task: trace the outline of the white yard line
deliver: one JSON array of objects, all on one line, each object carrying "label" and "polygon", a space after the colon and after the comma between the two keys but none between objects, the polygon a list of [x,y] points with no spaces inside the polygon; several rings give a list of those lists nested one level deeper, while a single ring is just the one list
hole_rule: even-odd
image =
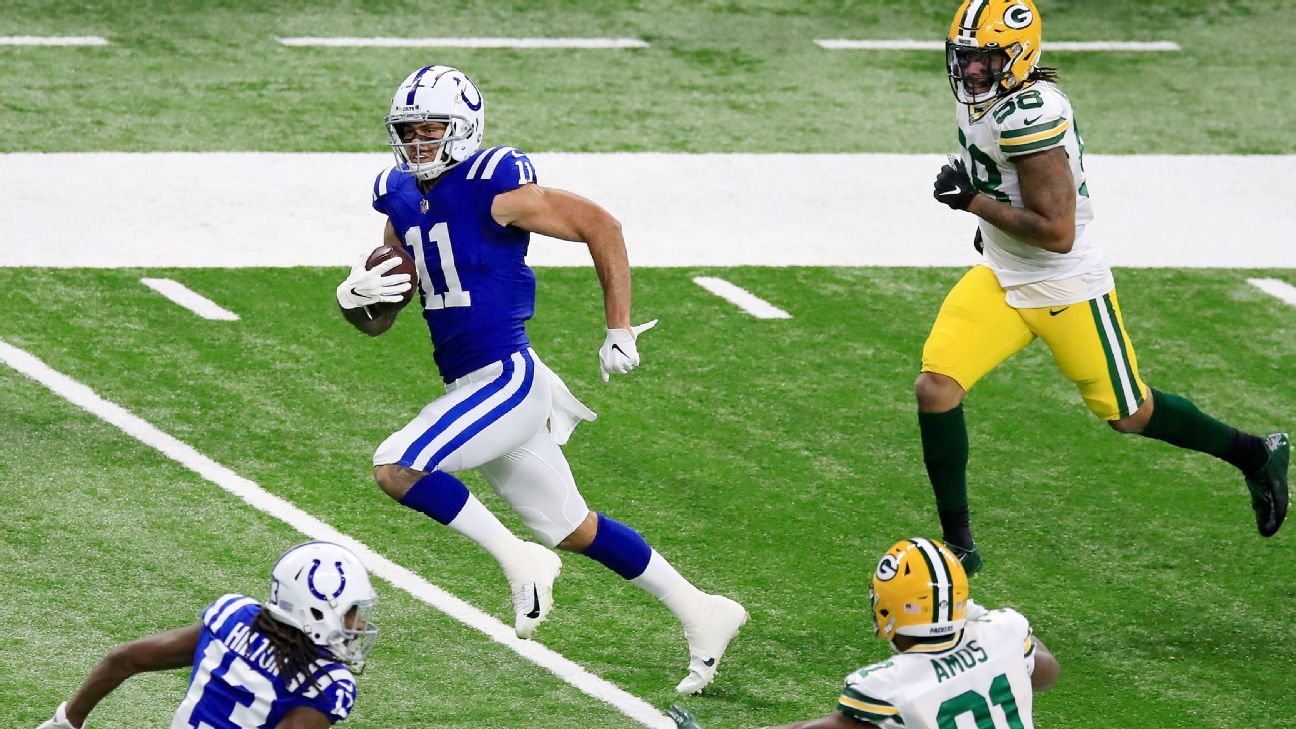
[{"label": "white yard line", "polygon": [[35,46],[103,46],[111,44],[105,38],[92,36],[74,37],[40,36],[0,36],[0,45]]},{"label": "white yard line", "polygon": [[[1045,51],[1076,52],[1173,52],[1182,50],[1177,43],[1170,41],[1130,42],[1120,41],[1092,41],[1080,42],[1050,41],[1045,44]],[[903,39],[883,40],[815,39],[814,43],[822,48],[830,50],[906,50],[939,51],[944,50],[944,41]]]},{"label": "white yard line", "polygon": [[673,729],[673,723],[650,704],[591,673],[576,663],[536,642],[517,639],[512,628],[379,554],[363,544],[207,457],[123,408],[102,398],[88,387],[51,368],[29,353],[0,340],[0,361],[43,385],[58,395],[116,427],[148,446],[153,448],[257,509],[278,519],[312,539],[331,541],[342,544],[356,553],[371,572],[551,672],[584,693],[610,705],[642,725],[659,729]]},{"label": "white yard line", "polygon": [[1264,279],[1248,279],[1248,283],[1256,287],[1266,293],[1284,301],[1292,306],[1296,306],[1296,287],[1284,281],[1276,279],[1262,278]]},{"label": "white yard line", "polygon": [[237,321],[241,318],[236,314],[224,308],[207,298],[193,291],[179,282],[169,279],[147,278],[141,278],[140,282],[161,294],[174,303],[206,319],[222,321]]},{"label": "white yard line", "polygon": [[792,317],[789,313],[767,302],[748,291],[732,283],[722,279],[713,277],[700,276],[692,278],[694,282],[712,293],[734,304],[746,312],[759,319],[787,319]]},{"label": "white yard line", "polygon": [[402,47],[425,48],[492,48],[547,49],[566,48],[595,49],[647,48],[649,44],[641,39],[631,38],[540,38],[462,37],[408,38],[388,37],[291,37],[278,39],[281,45],[299,47]]}]

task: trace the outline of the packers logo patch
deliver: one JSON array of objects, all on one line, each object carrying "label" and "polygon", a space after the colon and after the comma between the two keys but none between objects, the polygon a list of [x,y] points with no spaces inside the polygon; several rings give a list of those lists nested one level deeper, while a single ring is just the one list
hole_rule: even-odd
[{"label": "packers logo patch", "polygon": [[1029,7],[1023,3],[1018,3],[1011,6],[1005,11],[1004,22],[1009,28],[1016,30],[1022,29],[1030,25],[1034,21],[1033,13]]},{"label": "packers logo patch", "polygon": [[881,581],[888,581],[896,576],[898,569],[898,560],[896,556],[892,554],[887,554],[882,557],[879,563],[875,574],[877,579]]}]

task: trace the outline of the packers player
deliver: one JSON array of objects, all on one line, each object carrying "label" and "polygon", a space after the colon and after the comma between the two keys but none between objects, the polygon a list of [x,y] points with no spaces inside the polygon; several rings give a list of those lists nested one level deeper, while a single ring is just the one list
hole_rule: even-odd
[{"label": "packers player", "polygon": [[1077,385],[1089,409],[1118,432],[1138,434],[1213,455],[1237,467],[1244,475],[1261,536],[1273,536],[1287,514],[1289,441],[1283,432],[1262,437],[1242,432],[1203,413],[1186,398],[1150,388],[1141,380],[1134,348],[1126,333],[1111,271],[1089,229],[1093,215],[1083,162],[1084,143],[1069,101],[1056,84],[1056,69],[1041,67],[1041,18],[1032,0],[962,0],[946,39],[948,75],[955,96],[961,156],[942,168],[933,187],[935,200],[980,218],[975,242],[986,262],[969,270],[947,295],[923,349],[921,371],[915,383],[924,460],[934,491],[946,542],[961,558],[970,575],[983,566],[970,530],[966,480],[968,445],[962,402],[977,380],[1038,337],[1046,341],[1061,371]]},{"label": "packers player", "polygon": [[[940,542],[915,537],[894,544],[879,561],[870,585],[875,634],[891,643],[898,654],[848,675],[835,710],[824,717],[782,725],[776,729],[859,729],[864,726],[885,729],[945,729],[964,725],[1000,729],[1032,729],[1033,692],[1049,690],[1059,677],[1059,663],[1033,634],[1028,620],[1017,611],[1007,608],[989,611],[970,601],[968,578],[958,558]],[[680,729],[702,729],[697,720],[683,706],[671,706],[670,715]]]}]

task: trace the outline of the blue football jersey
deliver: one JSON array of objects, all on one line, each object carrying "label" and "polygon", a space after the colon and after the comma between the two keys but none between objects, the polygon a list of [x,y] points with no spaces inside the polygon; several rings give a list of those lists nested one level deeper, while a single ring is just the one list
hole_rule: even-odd
[{"label": "blue football jersey", "polygon": [[386,215],[416,262],[420,297],[434,348],[434,358],[444,380],[449,382],[483,366],[504,359],[530,345],[524,324],[534,313],[536,278],[525,262],[530,233],[517,227],[500,226],[490,215],[494,196],[536,181],[535,171],[526,155],[513,147],[495,147],[479,151],[441,176],[426,195],[421,192],[414,176],[391,167],[378,175],[373,190],[373,209]]},{"label": "blue football jersey", "polygon": [[291,709],[306,705],[320,711],[333,723],[346,719],[356,700],[356,682],[348,667],[323,655],[315,665],[314,684],[306,676],[281,676],[275,663],[274,652],[267,638],[252,628],[253,621],[262,609],[258,601],[236,594],[227,594],[214,601],[200,616],[204,629],[196,649],[189,689],[174,718],[170,729],[274,729]]}]

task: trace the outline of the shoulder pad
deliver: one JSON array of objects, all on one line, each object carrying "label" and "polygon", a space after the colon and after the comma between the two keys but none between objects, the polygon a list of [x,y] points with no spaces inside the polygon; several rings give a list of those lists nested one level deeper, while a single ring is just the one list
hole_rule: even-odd
[{"label": "shoulder pad", "polygon": [[204,626],[214,633],[219,631],[234,614],[253,606],[260,606],[257,601],[242,595],[231,593],[222,596],[208,606],[201,614],[201,620]]},{"label": "shoulder pad", "polygon": [[897,706],[892,702],[891,671],[896,665],[895,660],[887,660],[861,669],[847,677],[844,688],[838,699],[837,710],[857,720],[885,726],[884,722],[900,719],[900,712]]},{"label": "shoulder pad", "polygon": [[1061,144],[1072,126],[1071,109],[1066,97],[1055,87],[1046,83],[1036,83],[1029,88],[1014,94],[991,111],[991,119],[1000,141],[1000,149],[1005,155],[1010,156],[1041,151]]},{"label": "shoulder pad", "polygon": [[373,187],[372,196],[372,204],[374,209],[385,214],[387,212],[384,198],[387,196],[394,183],[399,180],[400,173],[396,167],[390,167],[385,169],[377,175]]},{"label": "shoulder pad", "polygon": [[465,179],[469,181],[478,181],[487,182],[501,192],[517,188],[525,184],[536,182],[536,176],[534,167],[526,154],[517,148],[506,146],[488,148],[478,153],[470,161],[465,161],[469,166]]},{"label": "shoulder pad", "polygon": [[346,665],[338,663],[321,663],[314,672],[315,684],[311,684],[300,673],[289,686],[289,690],[294,691],[305,683],[306,691],[301,695],[334,723],[345,719],[355,704],[357,689],[353,674]]},{"label": "shoulder pad", "polygon": [[1031,627],[1027,618],[1019,612],[1011,608],[1001,608],[990,611],[975,621],[986,626],[998,640],[1020,642],[1022,646],[1023,655],[1028,656],[1034,652],[1034,641]]}]

